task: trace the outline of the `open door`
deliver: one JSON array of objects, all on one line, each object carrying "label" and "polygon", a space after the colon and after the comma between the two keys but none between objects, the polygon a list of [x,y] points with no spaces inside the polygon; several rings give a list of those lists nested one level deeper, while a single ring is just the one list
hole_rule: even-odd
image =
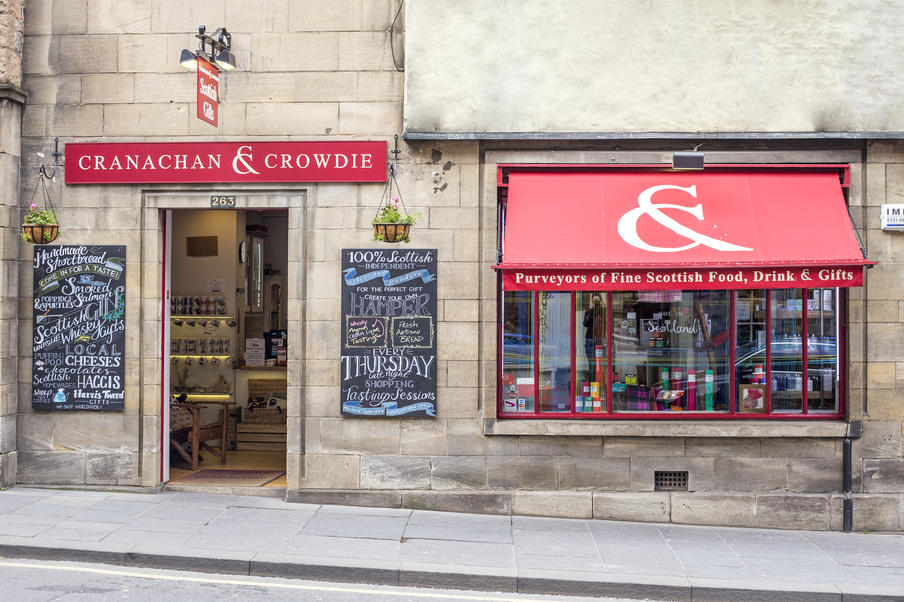
[{"label": "open door", "polygon": [[161,483],[169,482],[170,474],[170,405],[169,401],[170,393],[170,364],[168,360],[170,351],[170,310],[171,288],[171,272],[169,264],[171,252],[172,211],[167,209],[164,213],[163,241],[162,250],[163,255],[161,263],[162,277],[162,309],[161,322],[162,326],[161,347],[161,438],[160,442],[161,456]]}]

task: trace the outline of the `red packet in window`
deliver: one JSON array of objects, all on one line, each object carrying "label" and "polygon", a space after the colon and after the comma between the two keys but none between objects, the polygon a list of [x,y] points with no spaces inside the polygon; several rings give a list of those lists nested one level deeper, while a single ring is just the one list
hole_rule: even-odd
[{"label": "red packet in window", "polygon": [[696,373],[694,369],[688,369],[687,378],[687,411],[696,411]]},{"label": "red packet in window", "polygon": [[503,384],[507,386],[514,384],[514,375],[512,374],[505,374],[503,377]]}]

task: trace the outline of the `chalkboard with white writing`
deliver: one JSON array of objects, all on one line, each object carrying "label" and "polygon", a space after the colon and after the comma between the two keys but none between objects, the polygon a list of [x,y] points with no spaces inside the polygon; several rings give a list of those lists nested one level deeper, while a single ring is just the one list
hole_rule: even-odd
[{"label": "chalkboard with white writing", "polygon": [[124,407],[126,246],[63,245],[36,247],[34,255],[34,297],[32,405],[37,410],[73,410],[122,411]]},{"label": "chalkboard with white writing", "polygon": [[342,254],[342,329],[340,370],[342,415],[360,417],[392,417],[397,416],[436,417],[436,377],[437,249],[386,250],[370,249],[343,249]]}]

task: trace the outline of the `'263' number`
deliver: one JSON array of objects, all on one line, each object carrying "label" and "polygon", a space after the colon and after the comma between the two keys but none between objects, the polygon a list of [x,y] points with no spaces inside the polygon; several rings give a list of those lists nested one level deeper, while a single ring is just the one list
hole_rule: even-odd
[{"label": "'263' number", "polygon": [[232,195],[217,196],[215,195],[210,197],[210,207],[215,208],[236,208],[236,196]]}]

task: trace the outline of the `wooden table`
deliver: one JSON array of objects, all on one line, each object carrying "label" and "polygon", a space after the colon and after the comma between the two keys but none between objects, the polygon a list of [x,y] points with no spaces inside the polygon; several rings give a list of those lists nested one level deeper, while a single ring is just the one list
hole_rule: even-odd
[{"label": "wooden table", "polygon": [[[229,400],[221,400],[189,401],[184,404],[192,413],[193,418],[192,435],[192,471],[198,470],[199,454],[202,445],[221,459],[221,464],[226,464],[226,459],[228,428],[228,415],[230,407],[235,405],[231,399]],[[202,428],[200,413],[203,408],[210,405],[221,405],[221,424],[206,428]],[[202,442],[201,437],[202,430],[207,435],[212,434],[215,429],[219,429],[220,446],[218,450]],[[210,437],[204,441],[214,438]]]}]

